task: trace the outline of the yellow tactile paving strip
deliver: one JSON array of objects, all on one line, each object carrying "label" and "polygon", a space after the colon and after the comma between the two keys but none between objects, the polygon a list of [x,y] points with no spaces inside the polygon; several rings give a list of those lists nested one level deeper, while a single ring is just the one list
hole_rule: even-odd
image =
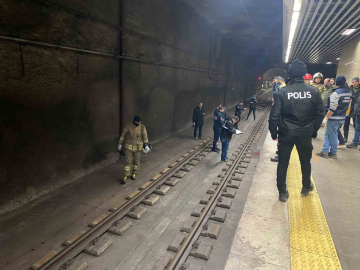
[{"label": "yellow tactile paving strip", "polygon": [[290,246],[291,262],[291,270],[342,270],[341,266],[326,219],[316,188],[306,197],[301,196],[302,181],[301,168],[298,155],[296,148],[293,149],[287,174],[287,179],[288,189],[290,196],[288,201],[289,215]]}]

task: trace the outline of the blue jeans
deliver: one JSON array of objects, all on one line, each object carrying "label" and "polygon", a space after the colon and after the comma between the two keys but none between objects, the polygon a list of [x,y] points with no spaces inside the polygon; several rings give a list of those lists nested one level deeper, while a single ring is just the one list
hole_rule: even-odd
[{"label": "blue jeans", "polygon": [[355,137],[354,135],[353,143],[358,144],[359,144],[360,132],[360,116],[357,116],[355,120]]},{"label": "blue jeans", "polygon": [[340,121],[328,120],[327,122],[324,139],[324,143],[322,151],[324,153],[329,153],[329,150],[331,154],[337,154],[338,138],[338,129],[343,125],[345,121]]},{"label": "blue jeans", "polygon": [[227,159],[227,155],[229,147],[229,139],[227,138],[222,138],[221,136],[220,140],[221,138],[222,148],[221,159],[222,161],[226,161]]},{"label": "blue jeans", "polygon": [[217,148],[216,145],[217,147],[217,143],[220,137],[220,132],[214,131],[214,137],[213,146],[213,150]]}]

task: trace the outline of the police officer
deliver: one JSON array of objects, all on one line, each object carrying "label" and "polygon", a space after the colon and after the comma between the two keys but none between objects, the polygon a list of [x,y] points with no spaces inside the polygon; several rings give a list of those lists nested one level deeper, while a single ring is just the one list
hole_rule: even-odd
[{"label": "police officer", "polygon": [[256,97],[253,97],[250,101],[249,107],[249,111],[246,119],[247,121],[249,117],[251,113],[252,112],[253,112],[254,120],[255,122],[255,118],[256,104],[258,103],[256,99]]},{"label": "police officer", "polygon": [[242,111],[246,110],[246,108],[243,108],[243,103],[241,100],[238,105],[235,108],[235,116],[238,118],[236,124],[235,123],[235,128],[238,129],[238,123],[239,123],[241,119],[241,115]]},{"label": "police officer", "polygon": [[312,154],[312,145],[311,138],[316,138],[324,116],[324,108],[320,93],[317,89],[304,83],[303,77],[307,71],[306,65],[299,60],[295,60],[290,64],[288,72],[290,78],[288,86],[281,89],[276,96],[274,104],[271,110],[269,122],[269,129],[273,140],[278,141],[278,145],[279,161],[277,171],[277,185],[279,192],[279,200],[285,203],[289,195],[286,185],[286,175],[290,157],[295,144],[298,151],[301,164],[302,174],[302,186],[301,194],[306,197],[314,187],[310,180],[311,172],[311,166],[310,162]]},{"label": "police officer", "polygon": [[225,108],[223,107],[219,107],[214,113],[214,127],[213,125],[214,132],[214,136],[213,147],[211,151],[219,153],[220,149],[218,148],[217,147],[217,143],[219,140],[222,126],[224,121],[224,117],[223,115]]},{"label": "police officer", "polygon": [[145,126],[141,122],[140,116],[135,116],[132,123],[125,126],[118,143],[118,150],[121,151],[123,142],[125,142],[126,165],[125,166],[124,178],[120,182],[121,184],[125,184],[128,177],[132,176],[132,180],[136,180],[136,174],[138,174],[140,170],[141,151],[143,151],[147,153],[150,152],[147,133]]}]

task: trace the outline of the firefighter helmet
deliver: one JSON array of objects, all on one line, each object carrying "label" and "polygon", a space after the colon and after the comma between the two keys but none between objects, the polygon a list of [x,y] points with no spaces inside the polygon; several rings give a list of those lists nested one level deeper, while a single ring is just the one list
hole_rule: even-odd
[{"label": "firefighter helmet", "polygon": [[318,73],[315,73],[313,77],[314,79],[317,78],[321,78],[321,80],[323,80],[323,76],[320,72],[316,72]]},{"label": "firefighter helmet", "polygon": [[151,144],[144,144],[143,147],[143,151],[145,154],[149,154],[147,153],[151,152],[152,148]]}]

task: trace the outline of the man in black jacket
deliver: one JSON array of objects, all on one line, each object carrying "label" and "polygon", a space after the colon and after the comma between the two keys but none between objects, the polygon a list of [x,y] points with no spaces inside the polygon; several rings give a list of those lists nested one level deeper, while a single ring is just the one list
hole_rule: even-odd
[{"label": "man in black jacket", "polygon": [[204,124],[204,120],[205,112],[203,108],[202,109],[202,104],[203,103],[199,102],[197,107],[194,109],[193,114],[193,119],[194,133],[194,137],[196,140],[198,139],[197,134],[197,129],[199,129],[199,138],[202,139],[202,128]]},{"label": "man in black jacket", "polygon": [[255,122],[256,115],[255,117],[256,105],[258,103],[256,99],[256,97],[253,97],[250,101],[249,107],[249,111],[246,119],[247,121],[250,115],[252,111],[253,112],[254,120]]},{"label": "man in black jacket", "polygon": [[304,83],[303,77],[307,71],[306,65],[299,60],[295,60],[290,64],[288,73],[290,77],[289,85],[281,89],[276,96],[275,101],[270,113],[269,128],[272,139],[278,142],[279,161],[277,171],[277,185],[279,192],[279,200],[285,203],[289,195],[286,186],[286,175],[290,157],[295,144],[298,151],[301,164],[302,174],[302,187],[301,194],[306,197],[314,187],[310,180],[311,174],[311,167],[312,145],[311,138],[316,138],[324,116],[324,108],[321,96],[317,89]]},{"label": "man in black jacket", "polygon": [[227,117],[223,124],[221,128],[220,141],[221,139],[222,146],[221,161],[225,162],[228,160],[227,155],[228,150],[231,138],[232,138],[232,135],[236,133],[236,129],[234,128],[234,124],[236,121],[236,120],[230,117]]},{"label": "man in black jacket", "polygon": [[238,105],[235,108],[235,116],[238,117],[238,120],[236,124],[235,123],[235,128],[238,129],[238,123],[239,123],[241,119],[241,115],[242,111],[246,110],[246,108],[243,108],[243,103],[241,100]]}]

